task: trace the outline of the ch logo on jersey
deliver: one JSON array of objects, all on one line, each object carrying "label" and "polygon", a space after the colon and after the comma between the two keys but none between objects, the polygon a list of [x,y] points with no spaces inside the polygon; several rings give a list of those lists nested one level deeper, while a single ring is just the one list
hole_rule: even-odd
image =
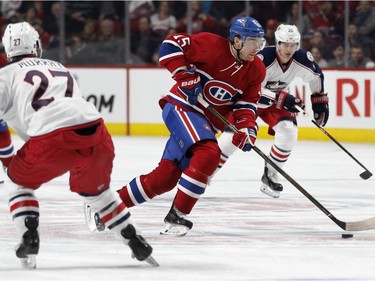
[{"label": "ch logo on jersey", "polygon": [[274,92],[281,90],[284,90],[288,85],[287,83],[280,81],[268,81],[266,85],[265,84],[265,88],[270,90]]},{"label": "ch logo on jersey", "polygon": [[230,85],[224,82],[216,80],[210,80],[204,85],[203,94],[206,100],[212,104],[215,105],[219,106],[231,103],[234,96],[240,92],[240,91],[236,89]]}]

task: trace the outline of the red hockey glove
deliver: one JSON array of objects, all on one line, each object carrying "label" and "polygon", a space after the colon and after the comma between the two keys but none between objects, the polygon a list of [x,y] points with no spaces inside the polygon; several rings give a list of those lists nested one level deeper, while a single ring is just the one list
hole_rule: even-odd
[{"label": "red hockey glove", "polygon": [[200,77],[198,73],[196,71],[196,67],[192,67],[191,69],[183,71],[181,71],[175,74],[172,78],[176,81],[179,88],[187,97],[189,103],[193,105],[197,104],[198,102],[198,95],[202,93],[202,88],[200,84]]},{"label": "red hockey glove", "polygon": [[294,113],[298,113],[300,111],[294,107],[298,106],[303,109],[306,107],[300,99],[293,96],[284,91],[281,91],[276,94],[275,105],[276,109],[283,109],[290,112]]},{"label": "red hockey glove", "polygon": [[240,149],[246,152],[250,151],[254,145],[257,135],[257,126],[255,123],[255,128],[251,127],[245,127],[247,122],[244,120],[238,120],[235,125],[239,132],[234,134],[232,138],[232,143]]},{"label": "red hockey glove", "polygon": [[325,126],[328,120],[329,116],[329,108],[328,103],[329,99],[328,98],[327,93],[320,93],[318,94],[316,93],[311,95],[312,108],[314,113],[314,118],[317,123],[321,126]]}]

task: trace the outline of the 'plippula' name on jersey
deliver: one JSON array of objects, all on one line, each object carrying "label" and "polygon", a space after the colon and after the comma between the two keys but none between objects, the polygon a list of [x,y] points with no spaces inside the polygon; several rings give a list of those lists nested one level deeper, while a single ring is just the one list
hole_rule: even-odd
[{"label": "'plippula' name on jersey", "polygon": [[65,67],[61,64],[57,62],[45,59],[39,59],[33,58],[31,59],[23,60],[17,63],[20,68],[31,67],[37,66],[37,65],[54,67],[57,68],[61,68],[65,69]]}]

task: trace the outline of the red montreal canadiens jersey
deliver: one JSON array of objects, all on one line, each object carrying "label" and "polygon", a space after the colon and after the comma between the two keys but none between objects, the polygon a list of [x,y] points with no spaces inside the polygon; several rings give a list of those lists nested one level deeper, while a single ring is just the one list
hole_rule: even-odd
[{"label": "red montreal canadiens jersey", "polygon": [[[169,36],[162,42],[159,53],[159,61],[161,65],[165,67],[172,73],[184,66],[189,67],[194,64],[200,76],[204,99],[221,114],[226,117],[232,112],[235,121],[241,119],[246,119],[245,123],[247,127],[254,127],[257,114],[257,105],[260,95],[261,83],[265,77],[265,67],[261,60],[256,56],[252,62],[238,62],[230,50],[230,40],[211,33],[202,32],[202,33],[190,35],[186,34],[174,34]],[[193,106],[188,103],[187,97],[175,84],[171,89],[169,94],[165,99],[175,104],[179,104],[205,114],[214,127],[219,130],[223,130],[224,127],[222,123],[208,111],[199,104]]]}]

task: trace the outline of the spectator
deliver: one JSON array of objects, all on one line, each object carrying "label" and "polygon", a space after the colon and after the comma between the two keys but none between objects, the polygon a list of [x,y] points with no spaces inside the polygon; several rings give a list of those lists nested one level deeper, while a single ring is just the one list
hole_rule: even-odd
[{"label": "spectator", "polygon": [[333,51],[333,57],[335,57],[328,61],[328,66],[334,68],[344,68],[345,66],[345,53],[343,45],[340,44],[336,46]]},{"label": "spectator", "polygon": [[266,45],[270,46],[272,45],[273,47],[276,43],[275,38],[275,32],[279,24],[277,20],[272,18],[273,19],[269,19],[266,24],[266,29],[265,36],[264,36],[266,40]]},{"label": "spectator", "polygon": [[51,48],[58,47],[59,43],[58,39],[53,35],[50,34],[44,30],[42,21],[40,19],[36,18],[35,18],[30,24],[34,27],[39,34],[41,42],[42,42],[43,49],[47,49]]},{"label": "spectator", "polygon": [[154,56],[157,52],[162,39],[161,37],[151,29],[150,20],[147,16],[141,16],[138,20],[138,31],[133,33],[131,39],[131,51],[139,57],[146,63],[151,64],[157,64],[158,58]]},{"label": "spectator", "polygon": [[45,31],[54,36],[59,37],[60,31],[60,21],[63,16],[64,16],[62,12],[61,2],[55,2],[50,5],[51,6],[46,6],[46,8],[48,7],[50,8],[48,13],[46,13],[46,17],[44,20],[43,24]]},{"label": "spectator", "polygon": [[365,56],[371,57],[372,53],[371,42],[367,37],[363,36],[360,34],[358,26],[356,24],[352,23],[353,24],[349,24],[348,29],[348,35],[349,43],[350,47],[351,47],[358,44],[362,46],[363,50]]},{"label": "spectator", "polygon": [[[246,8],[245,3],[247,1],[236,1],[236,6],[230,1],[213,1],[211,8],[210,13],[217,21],[219,28],[218,34],[224,37],[227,37],[229,28],[235,17],[242,15],[244,16],[247,14],[252,14],[252,10],[247,13],[245,11]],[[252,9],[252,6],[249,7]]]},{"label": "spectator", "polygon": [[66,32],[67,36],[78,33],[82,32],[85,22],[88,18],[95,19],[99,18],[100,7],[101,3],[97,1],[66,1],[65,4],[66,12],[65,10],[66,24]]},{"label": "spectator", "polygon": [[363,51],[363,47],[361,45],[357,44],[356,44],[352,46],[350,53],[349,65],[348,66],[352,68],[365,68],[371,66],[373,63],[370,58],[365,56]]},{"label": "spectator", "polygon": [[310,51],[314,58],[314,61],[318,64],[320,68],[325,68],[329,66],[327,61],[322,56],[321,52],[319,48],[315,46],[313,46],[310,50]]},{"label": "spectator", "polygon": [[21,15],[22,5],[24,1],[8,1],[5,0],[1,1],[1,12],[4,18],[8,21],[10,21],[10,19],[15,17],[19,19],[21,19]]},{"label": "spectator", "polygon": [[138,20],[141,16],[145,16],[150,17],[154,12],[155,8],[153,2],[154,1],[129,1],[129,14],[131,25],[131,30],[132,32],[136,32],[138,28]]},{"label": "spectator", "polygon": [[375,8],[371,6],[371,1],[359,1],[356,11],[354,22],[359,28],[359,33],[363,36],[370,40],[374,40],[375,36]]},{"label": "spectator", "polygon": [[80,35],[81,39],[86,42],[95,42],[97,39],[97,20],[93,19],[87,19],[84,24],[83,30],[82,31]]},{"label": "spectator", "polygon": [[174,30],[177,26],[177,22],[176,17],[171,14],[169,2],[167,1],[160,1],[159,4],[158,8],[156,13],[152,14],[150,18],[152,31],[159,35],[162,39],[163,38],[167,35],[168,31],[170,28],[174,28]]},{"label": "spectator", "polygon": [[37,11],[35,7],[36,6],[30,5],[26,10],[25,14],[24,15],[24,21],[28,22],[29,23],[35,22],[34,21],[36,18],[37,20]]},{"label": "spectator", "polygon": [[98,41],[89,45],[86,50],[93,50],[88,54],[92,56],[91,64],[109,64],[113,65],[124,64],[124,42],[123,38],[118,37],[115,33],[115,21],[110,18],[105,18],[99,22],[99,32]]},{"label": "spectator", "polygon": [[90,51],[87,50],[87,44],[82,38],[80,35],[72,35],[69,41],[69,45],[66,48],[66,55],[67,63],[70,64],[82,64],[80,65],[90,64],[90,59],[92,59],[88,55]]},{"label": "spectator", "polygon": [[317,11],[314,14],[311,19],[312,27],[315,30],[319,30],[327,33],[329,29],[334,28],[335,28],[336,21],[338,20],[338,16],[333,9],[333,3],[330,1],[318,1]]},{"label": "spectator", "polygon": [[[219,30],[219,26],[214,18],[208,14],[204,14],[202,11],[202,5],[200,1],[192,1],[191,3],[192,15],[192,34],[195,34],[201,32],[208,32],[217,33]],[[187,15],[186,15],[178,21],[177,30],[180,33],[187,32]]]},{"label": "spectator", "polygon": [[316,47],[320,50],[322,57],[326,59],[330,59],[333,57],[331,51],[332,53],[332,49],[326,38],[325,34],[321,31],[315,31],[309,41],[309,49],[311,50],[312,47]]}]

